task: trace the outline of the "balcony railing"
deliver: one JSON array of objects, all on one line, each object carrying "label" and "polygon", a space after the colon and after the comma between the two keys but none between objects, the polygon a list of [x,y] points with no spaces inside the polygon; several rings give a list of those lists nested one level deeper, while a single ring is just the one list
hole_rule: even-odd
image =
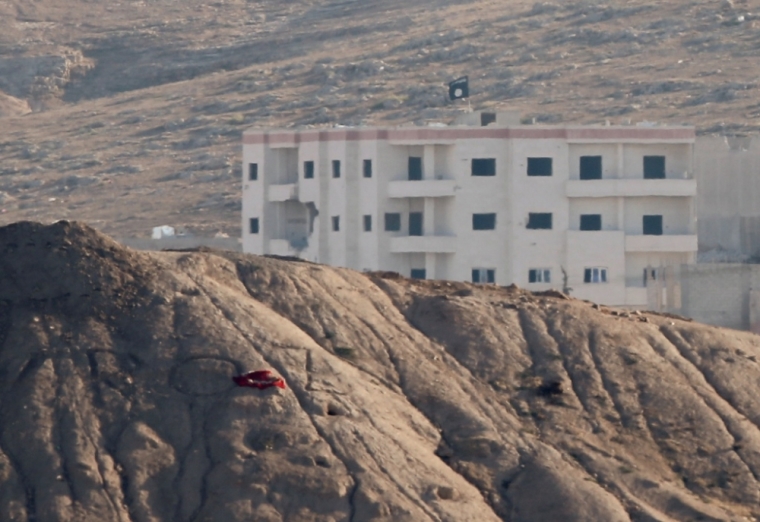
[{"label": "balcony railing", "polygon": [[696,252],[698,248],[698,244],[697,235],[626,235],[625,240],[625,252]]},{"label": "balcony railing", "polygon": [[298,199],[298,184],[294,183],[289,184],[284,184],[270,185],[268,188],[268,202],[281,202]]},{"label": "balcony railing", "polygon": [[402,236],[398,237],[394,237],[390,239],[390,251],[393,253],[454,253],[456,250],[456,236]]},{"label": "balcony railing", "polygon": [[566,194],[568,198],[621,197],[672,196],[679,196],[692,197],[696,196],[696,179],[602,179],[600,180],[568,180],[566,186]]},{"label": "balcony railing", "polygon": [[388,184],[388,196],[391,198],[411,198],[434,197],[450,197],[454,196],[455,186],[455,181],[446,179],[422,179],[424,180],[398,181],[393,181]]}]

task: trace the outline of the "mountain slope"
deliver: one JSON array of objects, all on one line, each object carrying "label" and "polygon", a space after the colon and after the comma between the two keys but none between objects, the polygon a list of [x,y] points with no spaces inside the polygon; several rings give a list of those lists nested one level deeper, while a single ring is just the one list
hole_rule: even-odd
[{"label": "mountain slope", "polygon": [[[760,465],[760,410],[757,405],[760,345],[756,336],[646,313],[628,314],[551,294],[461,283],[409,281],[392,274],[365,274],[306,263],[218,252],[135,253],[81,224],[62,222],[49,226],[24,222],[0,228],[0,509],[11,520],[512,520],[757,520]],[[244,371],[271,368],[287,380],[286,390],[237,388],[230,377]]]},{"label": "mountain slope", "polygon": [[0,221],[79,219],[113,235],[146,236],[154,225],[187,226],[198,233],[240,235],[240,137],[246,126],[277,127],[336,125],[381,125],[452,120],[466,105],[447,101],[445,83],[465,73],[470,76],[473,108],[521,110],[525,122],[594,124],[651,121],[697,125],[700,133],[757,133],[760,111],[757,98],[758,0],[725,0],[542,2],[478,0],[463,3],[443,0],[401,1],[314,0],[294,2],[225,0],[211,3],[200,0],[111,3],[72,0],[8,1],[0,4],[0,111],[4,131],[0,139]]}]

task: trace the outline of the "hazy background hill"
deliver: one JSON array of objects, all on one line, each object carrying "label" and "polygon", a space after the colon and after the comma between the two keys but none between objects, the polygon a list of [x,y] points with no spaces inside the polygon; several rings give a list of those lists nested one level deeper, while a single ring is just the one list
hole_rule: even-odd
[{"label": "hazy background hill", "polygon": [[87,2],[74,0],[6,1],[0,3],[0,220],[78,218],[114,235],[145,235],[157,224],[186,225],[199,233],[239,235],[239,156],[241,131],[248,126],[359,125],[451,120],[464,106],[446,101],[444,83],[460,75],[470,74],[473,107],[519,109],[527,121],[587,123],[653,121],[697,125],[702,133],[749,133],[760,128],[757,55],[760,48],[760,1],[707,0],[578,2],[470,1],[292,1],[274,0]]}]

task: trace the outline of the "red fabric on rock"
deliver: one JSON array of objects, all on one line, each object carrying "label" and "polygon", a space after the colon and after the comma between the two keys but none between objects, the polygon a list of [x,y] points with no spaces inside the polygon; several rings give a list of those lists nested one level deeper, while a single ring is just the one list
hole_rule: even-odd
[{"label": "red fabric on rock", "polygon": [[277,387],[282,389],[286,388],[284,380],[282,378],[274,376],[270,370],[259,370],[242,375],[232,377],[232,379],[238,386],[245,387],[250,387],[259,389],[263,389],[271,387]]}]

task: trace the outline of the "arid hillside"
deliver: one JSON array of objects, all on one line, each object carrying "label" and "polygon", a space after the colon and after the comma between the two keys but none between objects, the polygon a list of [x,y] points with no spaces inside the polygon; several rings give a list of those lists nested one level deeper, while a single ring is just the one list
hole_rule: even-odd
[{"label": "arid hillside", "polygon": [[701,133],[755,133],[760,127],[757,54],[760,47],[760,0],[630,0],[550,2],[479,0],[456,2],[448,0],[350,0],[256,1],[159,0],[115,3],[77,0],[0,1],[0,221],[78,219],[112,235],[145,236],[156,225],[186,226],[195,233],[240,235],[239,155],[241,131],[249,126],[392,125],[412,122],[449,121],[466,107],[446,100],[445,83],[463,74],[470,75],[473,108],[519,109],[527,122],[551,123],[658,122],[695,124]]},{"label": "arid hillside", "polygon": [[[456,521],[721,521],[760,520],[760,376],[758,336],[651,314],[601,308],[554,293],[540,296],[516,288],[408,280],[387,272],[365,274],[302,262],[209,251],[146,253],[131,251],[86,226],[62,221],[50,226],[25,222],[0,228],[0,514],[12,521]],[[269,368],[286,380],[286,389],[237,387],[233,375]]]}]

